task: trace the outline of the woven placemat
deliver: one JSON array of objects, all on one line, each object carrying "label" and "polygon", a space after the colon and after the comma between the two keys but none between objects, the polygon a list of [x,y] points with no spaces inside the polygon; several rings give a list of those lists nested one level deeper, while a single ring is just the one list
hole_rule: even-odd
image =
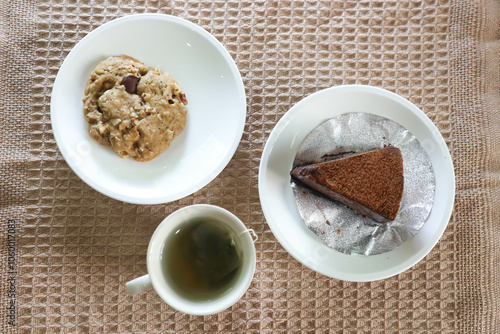
[{"label": "woven placemat", "polygon": [[500,219],[500,136],[499,131],[500,121],[500,3],[491,1],[457,2],[452,7],[450,35],[450,112],[452,128],[450,138],[456,174],[457,191],[455,203],[454,228],[455,275],[456,315],[458,329],[464,333],[500,333]]},{"label": "woven placemat", "polygon": [[[5,121],[0,123],[2,134],[0,182],[2,225],[0,235],[5,263],[0,270],[3,291],[8,291],[14,274],[16,297],[0,294],[2,306],[15,301],[15,327],[8,324],[9,309],[0,306],[2,332],[64,333],[285,332],[408,333],[500,332],[499,307],[499,226],[494,217],[500,209],[498,202],[499,138],[494,129],[500,125],[499,100],[499,8],[493,1],[423,1],[401,0],[375,1],[116,1],[81,1],[53,0],[38,2],[0,0],[0,61],[5,73],[0,83],[0,108]],[[288,254],[276,240],[265,221],[259,202],[257,180],[259,163],[265,141],[281,116],[299,100],[321,89],[342,84],[364,84],[378,86],[396,92],[419,106],[438,127],[450,148],[456,166],[457,182],[457,205],[449,227],[433,251],[415,267],[390,279],[369,283],[353,283],[327,278],[303,266]],[[247,91],[248,115],[242,140],[231,162],[213,182],[194,194],[167,205],[142,206],[121,203],[95,192],[74,174],[59,153],[52,134],[49,115],[51,89],[59,67],[71,48],[91,30],[119,16],[145,12],[173,14],[202,26],[226,46],[240,70]],[[193,203],[212,203],[230,210],[258,234],[256,275],[247,293],[232,308],[212,316],[189,316],[173,310],[151,291],[131,297],[126,294],[124,283],[146,272],[145,255],[150,236],[160,221],[174,210]],[[14,265],[17,273],[8,274],[8,220],[16,221]]]}]

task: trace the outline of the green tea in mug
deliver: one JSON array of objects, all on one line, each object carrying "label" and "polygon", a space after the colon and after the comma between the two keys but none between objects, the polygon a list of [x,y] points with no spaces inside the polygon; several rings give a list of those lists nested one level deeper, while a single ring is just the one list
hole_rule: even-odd
[{"label": "green tea in mug", "polygon": [[163,271],[168,283],[184,298],[196,301],[206,301],[213,300],[230,291],[233,285],[237,280],[242,260],[241,244],[238,236],[223,223],[212,218],[199,218],[186,222],[167,238],[162,254],[162,261]]}]

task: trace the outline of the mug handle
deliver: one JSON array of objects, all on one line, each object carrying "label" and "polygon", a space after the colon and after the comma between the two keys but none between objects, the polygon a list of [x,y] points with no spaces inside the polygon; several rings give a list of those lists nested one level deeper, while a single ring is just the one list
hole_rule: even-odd
[{"label": "mug handle", "polygon": [[143,292],[152,288],[153,287],[150,279],[149,274],[147,274],[132,280],[126,283],[126,290],[129,295],[134,295]]}]

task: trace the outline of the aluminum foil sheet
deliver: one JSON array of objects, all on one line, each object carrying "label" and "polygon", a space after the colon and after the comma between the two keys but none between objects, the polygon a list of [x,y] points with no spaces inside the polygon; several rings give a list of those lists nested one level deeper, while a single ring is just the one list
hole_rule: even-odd
[{"label": "aluminum foil sheet", "polygon": [[299,212],[306,225],[327,245],[335,250],[347,254],[355,254],[372,255],[384,253],[392,250],[411,238],[421,229],[430,214],[434,200],[435,186],[435,177],[430,159],[415,136],[398,123],[383,117],[366,113],[348,113],[330,119],[313,130],[305,139],[296,155],[293,166],[327,161],[382,148],[389,145],[400,148],[403,158],[404,180],[404,190],[399,212],[395,220],[385,224],[381,224],[340,203],[320,194],[304,185],[291,179],[291,184]]}]

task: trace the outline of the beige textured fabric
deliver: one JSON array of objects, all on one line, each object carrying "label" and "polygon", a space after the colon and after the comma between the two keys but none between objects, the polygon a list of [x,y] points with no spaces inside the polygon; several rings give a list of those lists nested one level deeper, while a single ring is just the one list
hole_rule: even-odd
[{"label": "beige textured fabric", "polygon": [[500,331],[500,153],[500,3],[491,1],[477,1],[473,3],[457,2],[452,8],[450,39],[450,85],[452,130],[450,138],[456,173],[457,190],[455,212],[453,221],[455,245],[456,313],[458,328],[464,333],[496,333]]},{"label": "beige textured fabric", "polygon": [[[0,155],[0,245],[1,253],[0,332],[41,333],[288,332],[404,333],[500,333],[500,225],[499,221],[500,139],[497,130],[500,125],[500,4],[491,0],[461,1],[457,0],[317,1],[167,1],[139,0],[131,1],[53,0],[36,2],[0,0],[0,62],[3,72],[0,87],[1,138]],[[433,251],[417,265],[396,277],[373,283],[352,283],[326,278],[306,268],[289,255],[275,239],[262,214],[258,194],[258,166],[265,141],[280,117],[293,105],[313,92],[335,85],[356,83],[378,86],[396,92],[419,106],[435,123],[450,147],[457,176],[456,208],[448,229]],[[51,131],[49,113],[51,88],[59,67],[74,44],[96,27],[115,18],[141,12],[158,12],[179,16],[202,26],[226,46],[241,72],[247,92],[248,116],[243,138],[233,159],[222,173],[205,188],[181,200],[164,205],[140,206],[122,203],[103,196],[84,184],[69,168],[58,151]],[[194,203],[212,203],[232,211],[258,233],[256,275],[246,295],[229,310],[207,317],[189,316],[172,310],[151,291],[131,297],[126,294],[123,283],[146,272],[145,255],[149,238],[159,222],[175,209]],[[8,219],[16,220],[15,298],[9,298]],[[16,301],[15,328],[7,324],[10,300]]]},{"label": "beige textured fabric", "polygon": [[[27,1],[17,4],[1,0],[0,5],[0,67],[2,71],[0,82],[0,136],[1,140],[0,151],[0,284],[0,333],[15,333],[18,323],[17,311],[19,306],[19,264],[20,238],[26,218],[26,180],[27,162],[29,158],[29,142],[30,134],[29,129],[32,98],[31,90],[32,86],[35,28],[36,10],[34,4]],[[7,322],[12,321],[13,326]]]}]

